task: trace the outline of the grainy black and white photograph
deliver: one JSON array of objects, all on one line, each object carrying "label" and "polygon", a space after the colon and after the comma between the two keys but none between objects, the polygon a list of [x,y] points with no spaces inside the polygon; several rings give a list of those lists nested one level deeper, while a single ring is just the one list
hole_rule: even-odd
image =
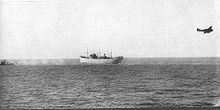
[{"label": "grainy black and white photograph", "polygon": [[218,108],[220,105],[220,0],[0,0],[0,109],[87,109],[142,108],[187,108]]}]

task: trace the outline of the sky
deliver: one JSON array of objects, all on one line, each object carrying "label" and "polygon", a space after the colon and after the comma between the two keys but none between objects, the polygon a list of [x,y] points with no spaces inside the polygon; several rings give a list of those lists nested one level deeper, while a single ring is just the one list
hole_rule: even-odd
[{"label": "sky", "polygon": [[[0,0],[0,59],[4,58],[9,59],[49,59],[72,58],[79,58],[80,55],[86,55],[87,47],[90,52],[96,52],[101,51],[101,54],[113,52],[113,56],[136,57],[220,57],[220,32],[219,34],[220,26],[220,0]],[[213,26],[213,33],[205,34],[196,31],[197,28],[208,28],[209,26]]]}]

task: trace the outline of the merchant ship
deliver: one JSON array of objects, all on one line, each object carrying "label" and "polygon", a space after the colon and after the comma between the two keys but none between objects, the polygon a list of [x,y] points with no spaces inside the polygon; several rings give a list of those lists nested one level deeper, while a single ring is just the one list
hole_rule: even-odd
[{"label": "merchant ship", "polygon": [[87,56],[80,56],[80,61],[81,63],[94,64],[118,64],[122,62],[120,61],[122,61],[124,57],[122,56],[112,57],[112,51],[110,56],[106,56],[106,54],[105,54],[102,56],[98,55],[94,53],[93,53],[89,55],[88,54],[88,48],[87,51]]}]

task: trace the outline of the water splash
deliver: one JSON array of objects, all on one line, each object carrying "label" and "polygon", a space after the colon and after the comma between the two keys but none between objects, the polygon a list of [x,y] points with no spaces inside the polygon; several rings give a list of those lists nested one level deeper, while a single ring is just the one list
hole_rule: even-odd
[{"label": "water splash", "polygon": [[216,107],[220,107],[220,98],[214,106]]}]

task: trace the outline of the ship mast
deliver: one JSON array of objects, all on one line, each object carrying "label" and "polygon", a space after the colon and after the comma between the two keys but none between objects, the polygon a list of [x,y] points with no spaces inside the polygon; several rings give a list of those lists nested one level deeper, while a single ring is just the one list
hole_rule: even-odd
[{"label": "ship mast", "polygon": [[99,50],[98,54],[99,52],[99,56],[100,58],[101,54],[100,48],[99,46]]},{"label": "ship mast", "polygon": [[87,58],[88,56],[88,46],[87,48]]},{"label": "ship mast", "polygon": [[112,59],[112,48],[111,46],[111,51],[110,56]]}]

